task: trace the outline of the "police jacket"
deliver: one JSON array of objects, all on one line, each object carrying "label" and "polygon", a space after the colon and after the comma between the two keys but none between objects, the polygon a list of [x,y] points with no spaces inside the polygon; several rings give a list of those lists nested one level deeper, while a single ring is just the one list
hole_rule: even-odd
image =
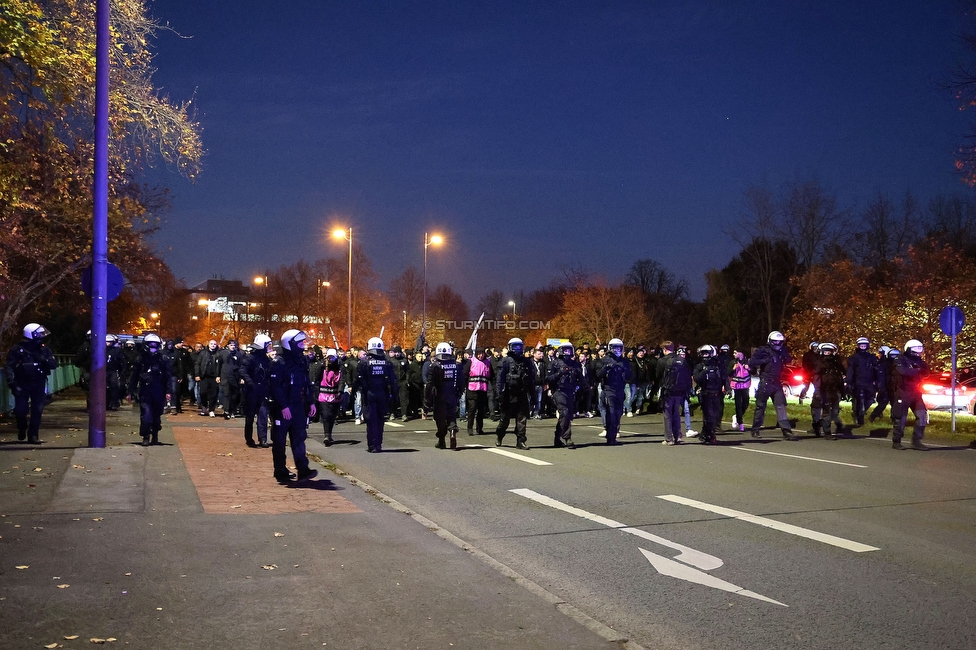
[{"label": "police jacket", "polygon": [[358,365],[358,383],[363,395],[363,408],[372,403],[379,405],[383,408],[388,407],[391,403],[396,404],[399,394],[399,386],[392,364],[381,350],[373,350],[368,352]]},{"label": "police jacket", "polygon": [[922,395],[921,383],[929,374],[929,367],[921,357],[909,351],[900,355],[895,362],[894,366],[895,388],[895,397],[899,399],[918,398]]},{"label": "police jacket", "polygon": [[124,354],[122,350],[113,345],[106,348],[106,370],[107,374],[114,374],[117,379],[123,376],[126,370],[126,363]]},{"label": "police jacket", "polygon": [[22,389],[29,390],[43,388],[46,384],[47,377],[52,370],[59,366],[51,351],[43,342],[25,338],[19,343],[13,346],[8,352],[5,371],[8,384],[12,390],[18,391]]},{"label": "police jacket", "polygon": [[245,355],[239,370],[239,376],[244,382],[244,389],[246,398],[259,404],[270,396],[270,371],[271,361],[264,348],[252,349],[249,354]]},{"label": "police jacket", "polygon": [[168,358],[160,352],[152,353],[144,349],[135,359],[130,376],[127,391],[128,396],[139,396],[141,401],[148,401],[152,398],[160,399],[169,393],[170,380],[172,376],[172,365]]},{"label": "police jacket", "polygon": [[623,358],[619,358],[612,354],[609,354],[602,359],[596,372],[596,376],[601,383],[605,394],[616,396],[623,396],[625,384],[631,383],[632,379],[631,365]]},{"label": "police jacket", "polygon": [[845,393],[845,368],[841,359],[833,355],[818,355],[811,379],[824,399],[833,400],[838,399]]},{"label": "police jacket", "polygon": [[278,413],[286,407],[291,411],[293,418],[305,415],[307,407],[313,400],[312,388],[307,369],[307,361],[300,350],[290,350],[282,349],[272,362],[269,369],[269,380],[272,403]]},{"label": "police jacket", "polygon": [[698,363],[693,370],[693,377],[696,384],[703,393],[712,394],[721,394],[725,389],[727,377],[725,369],[721,362],[718,358],[709,358]]},{"label": "police jacket", "polygon": [[425,394],[424,401],[429,406],[441,405],[452,406],[457,404],[460,387],[460,369],[454,355],[440,355],[431,359],[428,371],[428,381],[425,387]]},{"label": "police jacket", "polygon": [[766,385],[781,386],[784,369],[793,360],[785,345],[778,350],[768,345],[764,345],[758,348],[749,360],[749,365],[752,371],[758,374],[761,383]]},{"label": "police jacket", "polygon": [[582,367],[579,361],[573,358],[567,359],[557,357],[552,363],[549,369],[545,380],[552,391],[558,391],[570,396],[574,395],[578,389],[582,387],[585,381],[583,376]]},{"label": "police jacket", "polygon": [[499,395],[506,396],[509,401],[529,401],[531,395],[534,391],[535,378],[533,365],[522,355],[511,354],[501,359],[496,380],[496,389]]},{"label": "police jacket", "polygon": [[879,362],[877,357],[869,351],[859,349],[848,358],[846,381],[850,390],[876,390],[878,386],[879,372]]}]

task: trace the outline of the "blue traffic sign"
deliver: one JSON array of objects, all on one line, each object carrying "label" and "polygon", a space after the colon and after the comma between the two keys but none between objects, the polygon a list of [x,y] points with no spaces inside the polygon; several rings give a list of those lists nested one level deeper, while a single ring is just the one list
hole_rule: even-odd
[{"label": "blue traffic sign", "polygon": [[959,334],[965,323],[965,317],[961,309],[956,306],[951,305],[944,308],[940,314],[940,325],[943,333],[949,336],[955,336]]},{"label": "blue traffic sign", "polygon": [[[107,289],[105,298],[109,301],[116,299],[120,294],[124,288],[125,282],[123,275],[118,267],[111,263],[107,263]],[[81,280],[83,290],[90,298],[92,294],[92,279],[93,271],[92,266],[88,266],[83,270]]]}]

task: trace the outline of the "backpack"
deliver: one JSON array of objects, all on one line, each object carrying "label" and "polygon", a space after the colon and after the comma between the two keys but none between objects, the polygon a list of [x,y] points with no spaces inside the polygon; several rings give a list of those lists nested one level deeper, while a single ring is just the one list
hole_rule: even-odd
[{"label": "backpack", "polygon": [[719,365],[714,363],[704,365],[704,381],[701,385],[702,390],[710,392],[717,392],[721,391],[724,384],[724,379]]},{"label": "backpack", "polygon": [[526,364],[517,362],[513,360],[509,363],[506,378],[506,385],[509,387],[518,388],[522,388],[524,382],[526,378],[525,365]]}]

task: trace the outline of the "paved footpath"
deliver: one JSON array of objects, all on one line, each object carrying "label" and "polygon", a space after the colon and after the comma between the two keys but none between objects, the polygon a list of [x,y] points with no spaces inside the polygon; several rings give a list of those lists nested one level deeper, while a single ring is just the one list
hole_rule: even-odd
[{"label": "paved footpath", "polygon": [[[84,648],[100,643],[137,648],[598,648],[636,647],[502,567],[463,548],[463,544],[432,524],[399,511],[346,477],[320,469],[320,477],[303,488],[279,486],[272,478],[270,450],[244,446],[241,420],[204,419],[191,412],[165,418],[160,446],[140,447],[137,412],[127,407],[108,414],[106,449],[87,449],[87,418],[82,400],[59,398],[47,408],[38,447],[17,442],[15,427],[6,419],[0,426],[0,648]],[[310,440],[313,455],[322,445]]]}]

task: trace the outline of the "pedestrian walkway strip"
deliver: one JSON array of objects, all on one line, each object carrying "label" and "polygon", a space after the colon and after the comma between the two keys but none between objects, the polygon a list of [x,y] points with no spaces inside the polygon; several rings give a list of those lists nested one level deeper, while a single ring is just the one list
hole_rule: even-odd
[{"label": "pedestrian walkway strip", "polygon": [[857,552],[863,552],[879,550],[879,548],[827,534],[755,515],[675,495],[657,495],[661,499],[680,504],[773,529],[790,534]]},{"label": "pedestrian walkway strip", "polygon": [[867,468],[867,466],[863,465],[823,459],[798,455],[774,452],[749,448],[745,447],[734,446],[729,448],[741,451],[786,457],[798,459],[846,466],[858,468]]},{"label": "pedestrian walkway strip", "polygon": [[281,486],[274,480],[271,450],[264,448],[249,448],[245,446],[240,425],[216,423],[206,427],[176,426],[172,428],[184,462],[205,512],[209,514],[271,514],[304,512],[327,513],[357,513],[362,511],[337,493],[323,477],[294,487]]}]

